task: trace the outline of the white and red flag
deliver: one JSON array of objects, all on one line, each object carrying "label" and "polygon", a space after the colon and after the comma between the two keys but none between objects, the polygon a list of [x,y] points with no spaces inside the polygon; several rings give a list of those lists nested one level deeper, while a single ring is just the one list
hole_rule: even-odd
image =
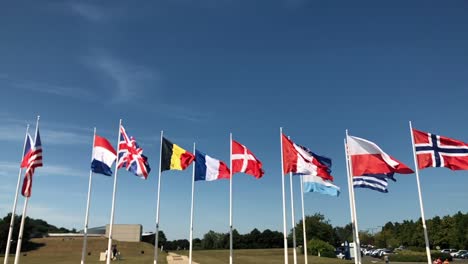
[{"label": "white and red flag", "polygon": [[413,129],[414,144],[419,169],[422,169],[430,167],[445,167],[454,170],[468,170],[468,143],[446,137],[433,134]]},{"label": "white and red flag", "polygon": [[256,158],[252,152],[243,145],[233,140],[232,141],[232,157],[231,155],[232,163],[232,174],[242,172],[253,176],[258,179],[262,177],[264,174],[261,161]]},{"label": "white and red flag", "polygon": [[380,174],[390,174],[394,173],[405,174],[410,174],[415,172],[404,164],[384,152],[379,146],[372,142],[358,137],[348,136],[347,139],[348,155],[350,156],[352,164],[352,176],[360,176]]},{"label": "white and red flag", "polygon": [[294,143],[283,134],[282,133],[283,169],[285,174],[291,172],[300,175],[311,175],[320,177],[325,180],[333,181],[333,177],[330,173],[330,167],[323,163],[318,159],[318,155],[314,155],[312,152],[308,151],[303,147]]},{"label": "white and red flag", "polygon": [[33,144],[26,144],[30,146],[30,149],[25,149],[25,153],[21,165],[22,168],[26,168],[25,174],[22,187],[22,195],[25,197],[31,197],[32,182],[32,178],[36,167],[43,167],[42,158],[42,148],[40,136],[38,127],[36,131],[35,139]]}]

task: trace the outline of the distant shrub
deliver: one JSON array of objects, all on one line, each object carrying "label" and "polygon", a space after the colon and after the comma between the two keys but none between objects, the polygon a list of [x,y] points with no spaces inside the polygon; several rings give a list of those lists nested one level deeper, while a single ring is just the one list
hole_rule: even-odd
[{"label": "distant shrub", "polygon": [[335,252],[335,248],[331,245],[324,241],[317,239],[313,239],[308,242],[307,246],[308,248],[308,252],[312,255],[313,255],[317,256],[319,251],[321,257],[336,258]]},{"label": "distant shrub", "polygon": [[409,246],[407,249],[407,250],[419,252],[425,252],[426,249],[423,247]]},{"label": "distant shrub", "polygon": [[[427,257],[425,253],[421,252],[408,252],[404,254],[393,254],[389,255],[389,261],[392,262],[392,261],[397,262],[425,262],[427,261]],[[431,255],[432,260],[437,259],[439,256],[443,262],[446,258],[450,261],[454,260],[453,259],[451,255],[447,253],[436,252],[432,252]]]},{"label": "distant shrub", "polygon": [[427,260],[427,259],[426,255],[414,254],[391,254],[393,255],[388,255],[390,263],[393,262],[426,262]]}]

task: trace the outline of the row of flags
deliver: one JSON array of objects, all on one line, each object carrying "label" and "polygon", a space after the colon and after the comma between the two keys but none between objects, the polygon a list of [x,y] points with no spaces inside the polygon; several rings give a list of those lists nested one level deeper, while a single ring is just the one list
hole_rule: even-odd
[{"label": "row of flags", "polygon": [[[103,137],[95,135],[93,151],[93,159],[91,163],[91,170],[95,173],[111,176],[112,174],[111,165],[117,160],[118,168],[125,168],[132,173],[146,180],[151,170],[147,157],[143,155],[143,150],[137,143],[133,137],[128,137],[124,128],[121,126],[121,134],[118,154],[109,141]],[[201,180],[210,181],[217,179],[230,179],[230,170],[224,162],[211,157],[198,150],[194,154],[169,141],[167,138],[163,137],[161,149],[161,171],[174,170],[184,170],[191,165],[192,162],[196,161],[195,172],[195,181]],[[238,173],[242,172],[253,176],[260,179],[264,174],[261,161],[255,157],[253,153],[245,146],[233,140],[232,163],[233,173]]]},{"label": "row of flags", "polygon": [[[228,179],[232,182],[232,173],[246,173],[260,180],[265,173],[260,160],[245,146],[231,138],[231,150],[229,167],[225,162],[210,156],[195,148],[192,153],[173,143],[161,134],[160,168],[159,173],[169,170],[185,170],[194,162],[193,181],[211,181],[221,179]],[[348,173],[351,181],[347,183],[355,188],[366,188],[384,193],[388,193],[388,180],[396,181],[394,174],[411,174],[415,171],[384,151],[374,142],[347,134],[345,141],[345,150],[349,167]],[[341,189],[333,183],[334,178],[331,174],[332,162],[330,158],[319,155],[307,148],[294,142],[280,130],[282,152],[282,169],[283,175],[300,176],[302,192],[315,192],[338,197]],[[135,175],[146,180],[151,170],[147,158],[143,153],[143,149],[139,146],[134,137],[128,135],[124,127],[120,124],[117,151],[107,139],[95,133],[92,154],[90,181],[91,187],[91,174],[95,173],[112,176],[112,164],[116,163],[115,177],[118,169],[124,168]],[[432,167],[444,167],[454,170],[468,170],[468,144],[461,141],[411,128],[416,170]],[[26,132],[23,156],[20,168],[25,169],[21,193],[26,198],[31,197],[33,176],[35,169],[42,166],[42,147],[39,132],[39,116],[34,139]],[[159,206],[159,185],[158,187],[158,208]],[[7,256],[9,251],[9,245],[7,245]],[[354,200],[351,205],[355,206]],[[113,213],[111,219],[113,223]]]}]

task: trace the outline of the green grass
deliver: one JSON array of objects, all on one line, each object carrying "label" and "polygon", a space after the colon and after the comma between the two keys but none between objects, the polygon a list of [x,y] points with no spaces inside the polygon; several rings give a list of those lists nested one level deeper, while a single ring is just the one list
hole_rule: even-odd
[{"label": "green grass", "polygon": [[[38,244],[44,244],[38,249],[22,253],[20,260],[22,264],[47,264],[51,263],[75,264],[80,262],[81,258],[82,245],[83,241],[81,238],[43,238],[41,239],[32,239],[31,241]],[[122,242],[114,241],[122,255],[122,263],[135,264],[153,263],[154,250],[154,246],[150,244],[142,242]],[[99,261],[99,253],[104,252],[107,248],[108,239],[103,238],[88,238],[87,252],[92,254],[86,256],[86,263],[92,264],[105,263]],[[166,253],[160,252],[158,259],[158,263],[167,264],[166,259]],[[9,256],[9,263],[14,263],[14,253]],[[3,264],[3,256],[0,260]]]},{"label": "green grass", "polygon": [[[284,253],[283,249],[254,249],[250,250],[234,250],[233,257],[233,263],[250,264],[256,264],[260,263],[277,264],[284,263]],[[229,263],[229,250],[198,250],[193,252],[193,260],[198,263],[203,264],[216,264]],[[337,258],[326,258],[314,256],[308,256],[309,263],[320,264],[348,264],[355,263],[351,261],[341,260]],[[304,256],[298,253],[298,263],[304,263]],[[293,254],[292,250],[289,250],[289,263],[293,263]],[[188,251],[178,251],[174,253],[188,256]]]}]

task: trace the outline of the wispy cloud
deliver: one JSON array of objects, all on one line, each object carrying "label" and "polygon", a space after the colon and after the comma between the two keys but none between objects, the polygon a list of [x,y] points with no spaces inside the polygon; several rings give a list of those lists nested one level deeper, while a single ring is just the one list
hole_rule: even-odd
[{"label": "wispy cloud", "polygon": [[84,134],[68,131],[62,131],[46,129],[42,129],[44,130],[41,130],[41,135],[42,143],[44,144],[61,145],[65,145],[84,144],[89,143],[91,139],[89,135],[82,135]]},{"label": "wispy cloud", "polygon": [[115,57],[106,55],[102,55],[98,56],[85,58],[89,65],[114,83],[115,90],[112,94],[114,95],[114,102],[127,102],[133,99],[144,95],[143,92],[148,88],[156,86],[156,83],[159,79],[159,72],[152,70],[148,68],[127,63]]},{"label": "wispy cloud", "polygon": [[[90,142],[91,138],[91,133],[81,128],[74,128],[61,124],[54,124],[49,126],[46,122],[45,129],[43,125],[40,130],[41,134],[42,144],[59,145],[64,145],[85,144]],[[26,130],[26,121],[17,120],[12,118],[4,117],[0,115],[0,119],[2,122],[2,126],[0,126],[0,141],[24,141],[24,138]],[[29,132],[32,136],[34,133],[34,128],[30,127]]]},{"label": "wispy cloud", "polygon": [[11,87],[23,90],[41,93],[47,94],[64,97],[69,97],[74,98],[85,99],[89,100],[93,98],[93,94],[88,90],[81,87],[77,87],[47,83],[31,80],[24,80],[14,79],[10,77],[6,74],[0,76],[0,80],[1,80]]},{"label": "wispy cloud", "polygon": [[[0,163],[0,177],[16,177],[18,176],[19,168],[19,159],[18,162],[14,162],[2,161]],[[18,159],[20,158],[19,156]]]},{"label": "wispy cloud", "polygon": [[57,165],[49,164],[49,165],[42,167],[41,168],[41,174],[44,175],[64,176],[87,177],[87,171],[85,170],[79,170],[72,168],[59,165]]},{"label": "wispy cloud", "polygon": [[78,2],[68,2],[69,6],[72,12],[82,18],[91,22],[98,22],[103,21],[109,18],[109,14],[105,13],[103,8],[88,3]]},{"label": "wispy cloud", "polygon": [[[60,165],[48,164],[42,167],[37,171],[42,175],[62,176],[81,177],[87,177],[88,175],[86,170],[80,170],[69,167],[62,166]],[[5,177],[17,177],[19,170],[19,159],[18,162],[4,161],[0,161],[0,176]]]},{"label": "wispy cloud", "polygon": [[37,219],[43,219],[50,224],[60,227],[73,228],[79,228],[82,224],[81,218],[80,211],[75,213],[68,209],[66,213],[62,210],[58,208],[53,208],[47,205],[41,204],[35,204],[28,209],[28,216]]}]

